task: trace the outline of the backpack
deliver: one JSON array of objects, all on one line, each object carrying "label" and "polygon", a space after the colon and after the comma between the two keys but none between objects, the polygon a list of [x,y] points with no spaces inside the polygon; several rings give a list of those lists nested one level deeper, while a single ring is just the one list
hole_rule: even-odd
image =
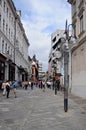
[{"label": "backpack", "polygon": [[10,89],[10,87],[7,83],[6,88],[6,89]]}]

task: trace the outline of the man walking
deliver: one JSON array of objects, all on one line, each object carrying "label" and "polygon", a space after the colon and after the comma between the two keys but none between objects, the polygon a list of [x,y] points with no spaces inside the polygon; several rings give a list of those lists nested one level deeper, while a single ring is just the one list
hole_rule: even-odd
[{"label": "man walking", "polygon": [[7,91],[6,97],[9,98],[10,88],[10,86],[9,79],[6,83],[6,93]]}]

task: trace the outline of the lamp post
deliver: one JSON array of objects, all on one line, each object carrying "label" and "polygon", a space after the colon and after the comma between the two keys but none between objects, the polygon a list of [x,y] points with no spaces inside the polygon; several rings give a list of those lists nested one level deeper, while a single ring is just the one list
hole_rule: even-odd
[{"label": "lamp post", "polygon": [[76,41],[75,37],[71,35],[70,37],[69,32],[69,27],[73,25],[71,24],[67,25],[67,21],[66,19],[65,31],[64,35],[65,33],[65,37],[61,37],[60,39],[61,43],[60,48],[62,50],[58,50],[56,53],[56,56],[59,60],[63,55],[64,57],[64,111],[67,112],[68,110],[68,95],[69,81],[69,75],[68,74],[69,70],[68,72],[69,65],[68,67],[69,63],[69,48],[70,44],[75,44],[76,42]]},{"label": "lamp post", "polygon": [[72,26],[73,27],[72,23],[71,25],[70,23],[68,26],[67,21],[66,19],[65,30],[65,34],[64,32],[65,36],[59,38],[59,42],[62,44],[58,44],[57,49],[55,53],[55,58],[57,58],[59,60],[63,59],[61,58],[64,57],[64,111],[67,112],[68,110],[68,95],[69,81],[69,76],[68,72],[70,71],[68,71],[69,65],[69,55],[70,47],[74,47],[76,44],[77,46],[76,41],[76,36],[75,38],[74,34],[70,36],[70,32],[69,27]]},{"label": "lamp post", "polygon": [[64,58],[64,111],[67,112],[68,110],[68,95],[69,81],[68,69],[69,67],[69,51],[70,51],[69,47],[71,44],[75,44],[76,42],[75,36],[73,36],[71,35],[70,37],[69,32],[69,27],[73,25],[71,24],[67,25],[67,21],[66,19],[65,32],[65,37],[62,37],[61,40],[61,48],[63,52]]}]

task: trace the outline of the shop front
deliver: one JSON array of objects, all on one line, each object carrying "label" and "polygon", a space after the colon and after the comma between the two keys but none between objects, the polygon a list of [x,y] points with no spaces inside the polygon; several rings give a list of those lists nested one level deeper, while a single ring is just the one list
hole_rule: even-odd
[{"label": "shop front", "polygon": [[28,73],[25,67],[24,69],[22,66],[19,66],[18,69],[18,75],[20,76],[18,76],[21,81],[28,81]]},{"label": "shop front", "polygon": [[15,64],[14,63],[10,63],[9,66],[9,79],[10,81],[14,81],[15,79]]},{"label": "shop front", "polygon": [[4,56],[0,53],[0,90],[1,88],[1,84],[4,79],[5,81],[5,65],[6,57]]}]

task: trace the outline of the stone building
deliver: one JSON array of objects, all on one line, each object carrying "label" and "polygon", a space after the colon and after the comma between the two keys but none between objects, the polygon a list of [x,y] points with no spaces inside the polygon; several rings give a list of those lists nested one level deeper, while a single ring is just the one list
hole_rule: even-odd
[{"label": "stone building", "polygon": [[71,83],[72,87],[71,91],[72,89],[72,93],[78,96],[80,96],[86,98],[86,0],[68,0],[68,1],[71,5],[72,20],[72,24],[74,28],[74,31],[78,40],[78,43],[77,48],[76,46],[73,50],[72,48],[72,58],[71,56],[72,62],[72,81]]},{"label": "stone building", "polygon": [[14,4],[12,0],[0,0],[0,80],[8,79],[11,80],[27,80],[28,78],[28,69],[29,64],[28,59],[28,51],[29,43],[25,33],[25,31],[21,22],[21,11],[17,11]]}]

